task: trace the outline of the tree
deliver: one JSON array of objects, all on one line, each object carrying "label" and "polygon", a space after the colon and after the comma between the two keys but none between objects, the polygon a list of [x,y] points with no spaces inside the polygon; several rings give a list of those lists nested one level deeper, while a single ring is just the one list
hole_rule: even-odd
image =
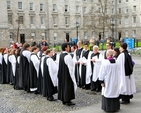
[{"label": "tree", "polygon": [[102,34],[103,39],[105,36],[105,31],[109,29],[112,30],[111,25],[111,18],[114,18],[111,15],[111,13],[108,13],[112,10],[110,8],[114,5],[112,4],[111,4],[110,0],[98,0],[98,1],[91,5],[92,6],[90,11],[87,15],[87,24],[85,24],[85,27],[89,28],[87,29],[92,29],[95,33],[95,34],[99,35],[99,33],[103,33]]}]

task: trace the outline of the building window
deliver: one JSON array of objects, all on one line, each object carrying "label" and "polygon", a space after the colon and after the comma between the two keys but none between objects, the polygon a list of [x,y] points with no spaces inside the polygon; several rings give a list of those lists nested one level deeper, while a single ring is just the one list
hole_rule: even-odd
[{"label": "building window", "polygon": [[67,4],[66,6],[65,4],[65,12],[68,12],[68,8],[69,9]]},{"label": "building window", "polygon": [[8,15],[8,24],[12,24],[12,15]]},{"label": "building window", "polygon": [[76,6],[76,13],[79,13],[79,6]]},{"label": "building window", "polygon": [[128,13],[128,7],[125,8],[125,13]]},{"label": "building window", "polygon": [[125,33],[125,37],[128,37],[128,30],[126,30]]},{"label": "building window", "polygon": [[68,17],[65,17],[65,24],[68,25],[69,23]]},{"label": "building window", "polygon": [[94,2],[94,0],[91,0],[91,2]]},{"label": "building window", "polygon": [[92,34],[92,38],[94,38],[94,31],[92,31],[91,36]]},{"label": "building window", "polygon": [[33,10],[33,3],[30,3],[30,10]]},{"label": "building window", "polygon": [[133,23],[136,23],[136,17],[133,17]]},{"label": "building window", "polygon": [[45,40],[45,33],[42,33],[41,35],[43,40],[44,38]]},{"label": "building window", "polygon": [[119,14],[121,14],[121,8],[119,8]]},{"label": "building window", "polygon": [[112,14],[114,14],[114,8],[112,8]]},{"label": "building window", "polygon": [[53,17],[53,24],[56,25],[57,25],[57,17]]},{"label": "building window", "polygon": [[83,13],[86,13],[86,7],[83,7]]},{"label": "building window", "polygon": [[136,37],[136,30],[133,30],[133,37]]},{"label": "building window", "polygon": [[9,1],[7,1],[7,9],[11,9],[11,2]]},{"label": "building window", "polygon": [[44,17],[41,17],[40,19],[42,26],[44,23]]},{"label": "building window", "polygon": [[119,0],[119,3],[121,3],[121,0]]},{"label": "building window", "polygon": [[94,13],[94,7],[92,7],[91,10],[92,13]]},{"label": "building window", "polygon": [[76,23],[80,23],[80,17],[76,17]]},{"label": "building window", "polygon": [[35,39],[35,33],[31,33],[31,38]]},{"label": "building window", "polygon": [[125,1],[128,2],[128,0]]},{"label": "building window", "polygon": [[119,25],[121,25],[121,17],[119,20]]},{"label": "building window", "polygon": [[101,8],[99,8],[99,13],[101,13]]},{"label": "building window", "polygon": [[84,32],[84,39],[87,39],[87,32]]},{"label": "building window", "polygon": [[54,12],[57,11],[56,4],[53,4],[53,10]]},{"label": "building window", "polygon": [[23,16],[19,16],[19,24],[23,24],[24,23],[23,20]]},{"label": "building window", "polygon": [[22,9],[22,2],[18,2],[18,9]]},{"label": "building window", "polygon": [[128,24],[128,17],[125,17],[125,24]]},{"label": "building window", "polygon": [[133,10],[135,13],[136,9],[136,6],[133,6]]},{"label": "building window", "polygon": [[57,33],[54,33],[54,40],[57,40]]},{"label": "building window", "polygon": [[30,24],[34,24],[34,16],[30,16]]},{"label": "building window", "polygon": [[40,4],[40,11],[43,11],[43,4]]}]

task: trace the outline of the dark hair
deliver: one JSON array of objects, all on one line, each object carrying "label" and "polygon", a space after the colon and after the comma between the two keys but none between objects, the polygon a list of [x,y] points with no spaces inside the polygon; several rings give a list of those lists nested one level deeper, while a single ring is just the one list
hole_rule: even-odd
[{"label": "dark hair", "polygon": [[46,50],[46,55],[50,53],[50,52],[53,50],[50,49]]},{"label": "dark hair", "polygon": [[24,50],[28,48],[29,47],[31,46],[27,43],[24,43],[23,48]]},{"label": "dark hair", "polygon": [[119,48],[114,48],[114,52],[115,50],[117,52],[117,56],[119,56],[120,52]]},{"label": "dark hair", "polygon": [[32,52],[38,48],[36,47],[32,47],[31,52]]},{"label": "dark hair", "polygon": [[65,52],[65,47],[66,49],[69,44],[70,43],[63,43],[61,47],[63,52],[64,50]]},{"label": "dark hair", "polygon": [[120,42],[120,47],[122,47],[125,51],[127,48],[127,43],[122,42],[121,44]]}]

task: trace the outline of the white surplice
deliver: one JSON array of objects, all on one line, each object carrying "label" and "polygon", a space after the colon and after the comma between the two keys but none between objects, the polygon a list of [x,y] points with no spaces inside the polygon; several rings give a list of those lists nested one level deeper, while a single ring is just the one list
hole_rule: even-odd
[{"label": "white surplice", "polygon": [[119,73],[118,75],[119,69],[118,71],[119,67],[117,63],[110,63],[110,61],[108,60],[103,60],[102,63],[99,74],[98,76],[100,81],[104,81],[105,87],[102,87],[102,95],[104,95],[104,97],[111,98],[117,98],[119,95]]},{"label": "white surplice", "polygon": [[92,58],[93,59],[96,61],[93,63],[94,65],[93,69],[94,67],[93,71],[93,74],[92,81],[96,82],[98,78],[98,76],[100,69],[103,58],[102,54],[99,54],[99,59],[97,55]]},{"label": "white surplice", "polygon": [[9,57],[9,61],[11,64],[12,68],[13,76],[15,76],[16,66],[16,59],[15,55],[10,55]]},{"label": "white surplice", "polygon": [[2,64],[2,60],[3,56],[1,52],[0,54],[0,64]]},{"label": "white surplice", "polygon": [[55,86],[53,87],[58,86],[58,75],[57,77],[58,73],[58,66],[53,59],[48,56],[46,56],[50,58],[47,58],[46,65],[47,63],[49,73],[53,84]]},{"label": "white surplice", "polygon": [[117,61],[117,62],[120,68],[119,69],[120,83],[120,94],[125,95],[131,95],[135,93],[136,93],[136,89],[135,84],[134,76],[133,72],[130,76],[130,77],[125,75],[125,65],[124,67],[125,63],[125,57],[124,53],[122,53],[118,56]]},{"label": "white surplice", "polygon": [[80,62],[79,70],[80,76],[81,79],[81,72],[82,66],[81,62],[83,62],[86,67],[86,84],[89,84],[91,81],[91,77],[92,73],[91,68],[91,60],[90,62],[92,52],[90,50],[89,52],[87,60],[85,57],[82,57],[82,54],[84,50],[82,50],[80,58],[78,62]]}]

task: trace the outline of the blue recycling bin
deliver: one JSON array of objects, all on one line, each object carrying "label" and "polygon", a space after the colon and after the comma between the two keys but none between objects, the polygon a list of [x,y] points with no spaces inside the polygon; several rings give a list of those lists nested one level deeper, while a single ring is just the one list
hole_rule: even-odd
[{"label": "blue recycling bin", "polygon": [[77,38],[72,38],[72,44],[73,42],[76,46],[77,42]]},{"label": "blue recycling bin", "polygon": [[129,50],[133,50],[134,48],[134,38],[124,38],[124,42],[127,43],[128,47],[126,48]]}]

